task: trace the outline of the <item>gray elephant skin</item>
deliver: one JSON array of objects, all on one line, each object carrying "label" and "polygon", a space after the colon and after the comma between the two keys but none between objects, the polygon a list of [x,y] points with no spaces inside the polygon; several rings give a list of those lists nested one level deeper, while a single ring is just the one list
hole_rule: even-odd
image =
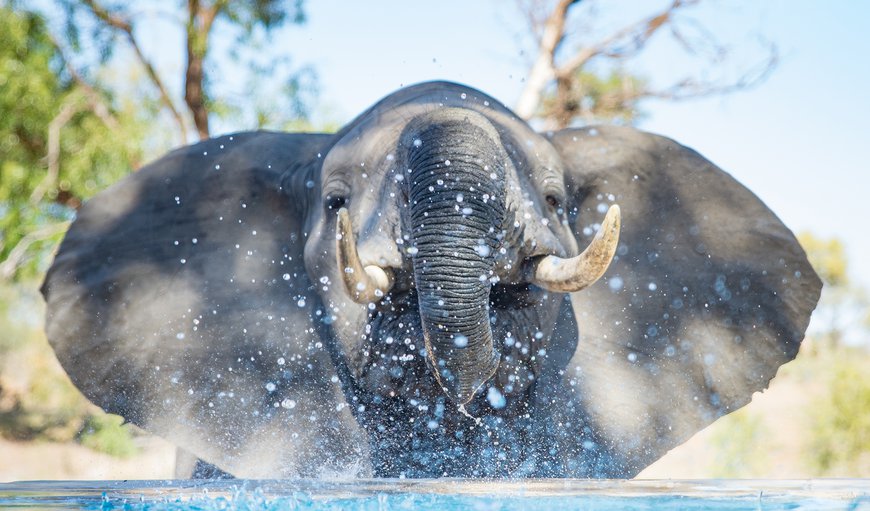
[{"label": "gray elephant skin", "polygon": [[[714,420],[747,404],[797,352],[822,286],[791,231],[752,193],[697,153],[669,139],[625,127],[594,127],[539,134],[492,97],[456,83],[433,82],[400,89],[370,108],[336,134],[249,132],[219,137],[173,151],[94,197],[80,209],[44,282],[48,339],[73,382],[94,404],[170,441],[226,473],[248,478],[303,477],[631,477]],[[591,242],[609,206],[621,207],[622,228],[613,261],[598,282],[579,292],[562,292],[540,285],[529,268],[545,257],[573,258]]]}]

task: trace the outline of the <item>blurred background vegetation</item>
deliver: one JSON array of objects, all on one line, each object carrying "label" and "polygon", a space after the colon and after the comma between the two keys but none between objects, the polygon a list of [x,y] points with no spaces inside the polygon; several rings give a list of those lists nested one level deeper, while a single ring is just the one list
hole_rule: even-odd
[{"label": "blurred background vegetation", "polygon": [[[130,471],[100,473],[102,477],[170,477],[171,460],[149,473],[138,460],[153,456],[171,457],[175,451],[85,401],[59,367],[42,333],[43,305],[38,289],[53,252],[82,202],[173,146],[210,136],[216,124],[238,130],[260,128],[330,131],[339,122],[311,122],[318,105],[316,68],[295,67],[288,55],[263,57],[274,29],[306,23],[303,2],[194,0],[183,3],[137,2],[135,11],[124,2],[88,0],[44,0],[36,10],[28,3],[0,0],[0,454],[0,479],[89,476],[73,464],[65,471],[45,471],[65,448],[86,459],[90,450],[111,468],[113,459],[130,460]],[[751,405],[722,419],[642,474],[648,477],[763,477],[870,476],[870,353],[866,344],[848,342],[852,333],[870,331],[868,292],[851,280],[842,242],[803,232],[799,238],[826,285],[808,337],[797,360],[783,368],[768,392],[758,395]],[[735,92],[758,85],[777,67],[777,46],[763,43],[757,60],[730,79],[682,78],[666,88],[651,89],[646,77],[631,74],[629,61],[665,30],[680,40],[684,50],[717,67],[725,56],[724,46],[700,26],[682,27],[677,14],[701,1],[675,1],[663,10],[634,20],[593,42],[575,43],[566,25],[577,0],[519,1],[516,15],[525,17],[537,45],[516,111],[541,129],[602,122],[632,124],[644,115],[643,104],[648,99],[678,100]],[[155,18],[171,19],[182,35],[176,55],[145,55],[139,41]],[[221,95],[213,85],[229,64],[247,75],[244,95]],[[215,30],[235,45],[214,45]],[[161,66],[161,59],[176,59],[180,66]],[[25,470],[29,457],[36,457],[35,468]],[[152,10],[157,16],[140,16],[142,10]]]}]

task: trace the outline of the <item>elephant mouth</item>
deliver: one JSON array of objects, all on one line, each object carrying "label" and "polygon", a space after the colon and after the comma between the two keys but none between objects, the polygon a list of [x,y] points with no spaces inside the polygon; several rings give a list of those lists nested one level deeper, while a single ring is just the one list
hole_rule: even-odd
[{"label": "elephant mouth", "polygon": [[[426,350],[417,290],[411,272],[396,271],[394,287],[375,306],[369,313],[365,346],[358,374],[358,382],[371,395],[383,400],[403,396],[414,396],[419,399],[436,400],[444,396],[443,391],[427,364],[428,354]],[[492,286],[489,299],[489,318],[495,338],[503,341],[511,325],[515,323],[511,318],[521,310],[541,305],[549,294],[546,290],[529,283],[503,284],[499,283]]]},{"label": "elephant mouth", "polygon": [[[370,341],[369,350],[362,353],[364,375],[375,375],[369,388],[377,393],[382,389],[396,392],[395,385],[386,385],[387,375],[407,383],[405,371],[398,362],[414,361],[414,374],[430,374],[438,385],[426,385],[441,389],[453,401],[461,405],[470,401],[478,390],[498,371],[501,351],[496,344],[505,326],[499,320],[499,311],[524,309],[541,302],[544,297],[541,288],[557,293],[574,292],[593,284],[605,271],[615,253],[620,224],[618,206],[611,206],[594,241],[579,255],[569,259],[548,255],[527,260],[520,275],[521,284],[506,284],[486,281],[486,267],[492,272],[495,261],[474,250],[479,257],[470,257],[468,250],[460,259],[458,249],[453,258],[438,249],[432,238],[426,238],[427,256],[415,255],[410,262],[411,271],[361,264],[348,210],[339,209],[336,233],[337,268],[343,269],[342,276],[345,290],[355,302],[366,305],[370,311],[366,334]],[[427,358],[432,371],[426,372]]]}]

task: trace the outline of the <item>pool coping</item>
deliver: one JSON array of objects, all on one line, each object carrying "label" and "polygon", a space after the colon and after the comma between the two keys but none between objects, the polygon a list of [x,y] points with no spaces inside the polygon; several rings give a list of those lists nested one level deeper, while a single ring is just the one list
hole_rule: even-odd
[{"label": "pool coping", "polygon": [[6,498],[59,496],[129,498],[181,498],[207,495],[213,497],[236,495],[239,491],[256,491],[271,497],[304,493],[316,498],[350,498],[382,494],[408,494],[515,497],[574,496],[629,497],[675,496],[705,498],[757,498],[806,497],[853,501],[870,497],[870,479],[804,479],[776,480],[760,479],[664,480],[641,479],[629,480],[533,479],[519,480],[465,479],[382,479],[326,480],[321,479],[261,480],[228,479],[224,480],[176,480],[24,481],[0,483],[0,502]]}]

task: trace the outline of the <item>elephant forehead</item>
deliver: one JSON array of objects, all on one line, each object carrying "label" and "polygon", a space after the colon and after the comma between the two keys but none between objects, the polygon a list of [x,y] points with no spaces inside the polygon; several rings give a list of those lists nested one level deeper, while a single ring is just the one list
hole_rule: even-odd
[{"label": "elephant forehead", "polygon": [[357,167],[364,171],[365,165],[370,165],[383,158],[394,149],[402,126],[397,124],[387,125],[374,125],[360,126],[339,139],[330,150],[324,161],[324,172],[347,167]]},{"label": "elephant forehead", "polygon": [[424,113],[432,110],[433,105],[425,104],[411,104],[393,109],[379,110],[374,110],[358,120],[346,131],[340,134],[337,141],[330,150],[324,162],[324,170],[334,168],[351,163],[362,163],[371,164],[376,158],[382,158],[395,149],[399,138],[408,121]]}]

